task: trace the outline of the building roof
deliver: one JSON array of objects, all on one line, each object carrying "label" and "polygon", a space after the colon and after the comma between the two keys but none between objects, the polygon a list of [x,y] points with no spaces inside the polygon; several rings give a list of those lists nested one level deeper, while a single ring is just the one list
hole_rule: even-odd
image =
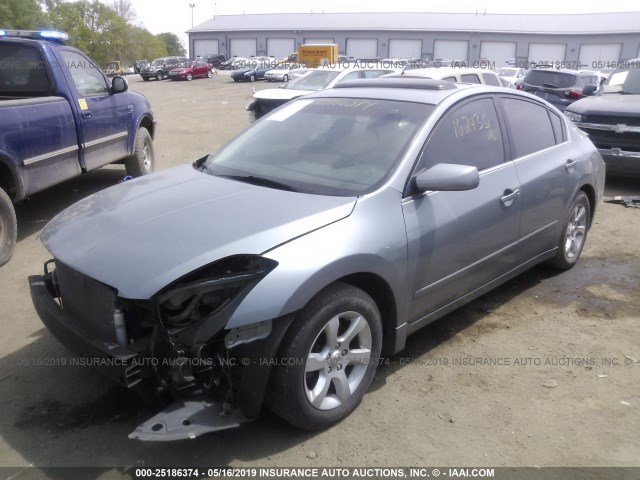
[{"label": "building roof", "polygon": [[437,31],[548,34],[591,34],[640,33],[640,11],[636,12],[568,14],[520,14],[446,13],[316,13],[251,14],[243,15],[219,15],[187,31],[187,33],[225,31],[334,31],[338,30],[355,31]]}]

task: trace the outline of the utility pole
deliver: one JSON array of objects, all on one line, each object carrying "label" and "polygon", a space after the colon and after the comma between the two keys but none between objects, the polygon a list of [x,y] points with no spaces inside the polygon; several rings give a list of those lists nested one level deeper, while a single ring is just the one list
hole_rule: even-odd
[{"label": "utility pole", "polygon": [[192,24],[191,28],[193,28],[194,24],[194,13],[195,3],[189,3],[189,7],[190,7],[192,11],[191,14]]}]

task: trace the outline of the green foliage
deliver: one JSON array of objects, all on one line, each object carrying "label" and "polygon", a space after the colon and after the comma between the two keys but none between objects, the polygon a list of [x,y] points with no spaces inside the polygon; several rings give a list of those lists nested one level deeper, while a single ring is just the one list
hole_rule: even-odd
[{"label": "green foliage", "polygon": [[2,0],[0,3],[0,28],[15,29],[36,29],[46,25],[46,16],[42,10],[41,0]]},{"label": "green foliage", "polygon": [[[136,60],[145,58],[151,60],[162,56],[184,54],[184,50],[175,34],[165,33],[155,36],[148,31],[133,24],[135,13],[129,0],[113,0],[111,7],[97,0],[77,0],[72,2],[61,0],[0,0],[0,28],[13,29],[52,29],[65,32],[70,35],[69,44],[83,51],[100,66],[104,66],[108,61],[119,60],[124,68],[131,66]],[[170,53],[176,51],[180,53]]]},{"label": "green foliage", "polygon": [[166,45],[166,49],[169,55],[174,56],[186,56],[186,51],[180,42],[178,36],[174,34],[169,32],[164,32],[166,33],[161,33],[155,36],[159,39]]}]

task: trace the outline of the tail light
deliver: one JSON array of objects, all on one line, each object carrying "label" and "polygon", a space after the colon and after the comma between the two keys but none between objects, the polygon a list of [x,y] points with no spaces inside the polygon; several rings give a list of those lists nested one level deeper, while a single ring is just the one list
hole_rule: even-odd
[{"label": "tail light", "polygon": [[515,86],[517,90],[522,90],[524,86],[523,85],[522,83],[516,83]]},{"label": "tail light", "polygon": [[580,90],[575,89],[571,89],[567,94],[568,97],[574,99],[578,99],[582,98],[582,91]]}]

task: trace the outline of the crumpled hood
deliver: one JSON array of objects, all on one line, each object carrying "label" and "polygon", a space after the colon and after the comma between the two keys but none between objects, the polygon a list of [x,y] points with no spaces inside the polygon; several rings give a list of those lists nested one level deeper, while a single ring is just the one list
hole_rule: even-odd
[{"label": "crumpled hood", "polygon": [[47,224],[41,234],[42,243],[55,258],[86,275],[117,289],[122,298],[147,299],[171,282],[200,267],[222,258],[236,254],[259,254],[297,237],[349,216],[356,202],[355,198],[323,196],[284,191],[216,177],[197,171],[190,165],[184,165],[117,185],[88,197],[63,211]]}]

